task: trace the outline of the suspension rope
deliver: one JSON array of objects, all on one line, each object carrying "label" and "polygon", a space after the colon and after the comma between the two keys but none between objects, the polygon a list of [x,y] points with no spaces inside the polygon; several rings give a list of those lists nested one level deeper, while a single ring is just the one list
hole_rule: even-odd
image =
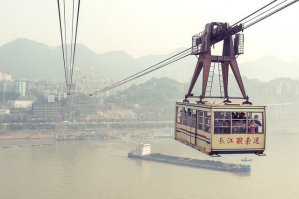
[{"label": "suspension rope", "polygon": [[244,22],[243,21],[243,25],[247,26],[246,25],[246,23],[247,23],[255,19],[268,12],[279,6],[287,1],[288,0],[285,0],[281,2],[272,7],[265,11],[250,19]]},{"label": "suspension rope", "polygon": [[299,1],[299,0],[295,0],[277,9],[272,12],[271,12],[268,14],[264,16],[249,24],[244,27],[244,29],[248,28],[257,23],[265,19],[278,12],[286,8],[295,3]]},{"label": "suspension rope", "polygon": [[80,8],[80,4],[81,0],[78,1],[77,16],[76,24],[75,35],[75,39],[74,43],[73,54],[72,58],[73,58],[72,62],[71,71],[71,85],[72,83],[73,73],[73,69],[75,57],[76,49],[77,40],[78,26],[79,18]]},{"label": "suspension rope", "polygon": [[278,0],[275,0],[271,2],[266,5],[255,11],[249,15],[238,21],[231,26],[234,26],[238,24],[243,22],[241,21],[243,21],[248,18],[252,16],[265,8],[277,1]]},{"label": "suspension rope", "polygon": [[63,35],[62,26],[61,19],[60,4],[59,0],[57,0],[58,8],[59,20],[60,32],[61,42],[62,46],[61,44],[62,49],[63,61],[65,76],[65,82],[67,86],[67,72],[66,65],[65,52],[64,48]]},{"label": "suspension rope", "polygon": [[[124,84],[143,76],[155,71],[170,64],[180,60],[192,54],[189,50],[193,48],[191,47],[172,56],[168,58],[138,72],[134,74],[100,90],[100,92],[106,91]],[[271,2],[235,23],[230,27],[233,27],[238,24],[243,22],[243,30],[261,21],[274,14],[295,3],[299,1],[299,0],[295,0],[273,11],[272,10],[286,2],[287,0],[279,3],[267,10],[260,13],[259,12],[263,10],[277,1],[277,0],[270,1]],[[70,73],[70,82],[68,78],[68,74],[66,71],[66,79],[67,85],[71,88],[73,77],[73,69],[76,51],[77,36],[79,16],[80,6],[80,0],[78,0],[77,15],[75,32],[74,43],[71,47],[71,58],[69,71]],[[67,68],[66,64],[67,56],[66,41],[63,42],[62,29],[61,24],[60,7],[59,0],[57,0],[58,4],[59,15],[60,29],[61,34],[62,46],[64,64],[65,72]],[[72,31],[71,44],[73,41],[73,32],[74,10],[74,0],[73,0]],[[65,20],[65,0],[63,0],[64,4],[64,22]],[[65,41],[66,39],[66,24],[65,26]],[[252,22],[255,18],[256,20]],[[255,16],[253,15],[258,14]],[[242,21],[247,20],[244,22]],[[65,45],[62,44],[65,43]]]},{"label": "suspension rope", "polygon": [[[67,29],[66,4],[66,0],[61,0],[63,1],[57,0],[58,8],[59,19],[60,31],[61,42],[63,58],[63,62],[65,75],[66,89],[66,90],[69,95],[72,88],[73,80],[73,71],[75,59],[78,30],[79,15],[80,9],[81,0],[78,0],[77,14],[75,11],[75,0],[72,1],[71,26],[70,37],[67,37],[68,33]],[[68,56],[68,42],[67,38],[70,38],[70,50],[69,52],[70,56]],[[61,5],[62,3],[63,7],[62,9]],[[76,15],[76,21],[75,18],[75,13]]]},{"label": "suspension rope", "polygon": [[[66,27],[67,29],[66,22],[66,11],[65,0],[63,0],[63,8],[64,24],[64,39],[65,53],[65,57],[67,59],[65,59],[67,71],[69,67],[68,66],[68,60],[67,41],[66,43],[67,39],[67,31]],[[67,73],[67,81],[68,83],[69,76]]]},{"label": "suspension rope", "polygon": [[[175,62],[190,55],[192,53],[186,54],[183,53],[186,52],[191,49],[193,48],[191,47],[177,54],[162,61],[143,70],[115,83],[100,90],[100,92],[106,91],[124,84],[138,78],[143,76],[149,73],[159,69],[170,64],[171,63]],[[242,29],[245,29],[251,26],[281,10],[291,5],[299,0],[295,0],[292,2],[284,6],[279,8],[268,14],[267,13],[287,1],[285,0],[283,1],[274,6],[267,10],[259,14],[257,13],[276,2],[278,0],[274,0],[249,15],[238,21],[231,26],[232,27],[255,15],[256,14],[258,14],[258,15],[244,22],[246,23],[250,22],[255,19],[266,13],[266,15],[254,21],[248,25],[245,24],[244,28]],[[181,56],[179,57],[176,56]]]},{"label": "suspension rope", "polygon": [[[121,80],[114,84],[113,85],[117,84],[118,84],[125,81],[130,79],[138,75],[147,71],[148,70],[158,66],[159,65],[174,58],[175,58],[180,55],[190,50],[192,48],[189,48],[176,54],[162,61],[160,61],[160,62],[149,67],[134,74],[128,77]],[[107,88],[111,86],[113,86],[111,85],[107,87],[105,88]]]},{"label": "suspension rope", "polygon": [[101,92],[104,91],[106,91],[124,84],[150,73],[157,70],[170,64],[180,60],[192,54],[190,53],[192,52],[188,52],[188,50],[192,49],[190,48],[183,51],[160,62],[159,63],[149,67],[137,73],[126,78],[111,85],[102,89]]},{"label": "suspension rope", "polygon": [[[71,51],[70,66],[74,65],[73,64],[72,62],[73,58],[73,52],[72,54],[73,50],[73,39],[74,33],[73,35],[74,31],[73,32],[74,28],[74,17],[75,9],[75,5],[74,1],[76,0],[73,0],[72,3],[72,22],[71,26],[72,24],[71,33]],[[71,76],[72,78],[72,75]]]}]

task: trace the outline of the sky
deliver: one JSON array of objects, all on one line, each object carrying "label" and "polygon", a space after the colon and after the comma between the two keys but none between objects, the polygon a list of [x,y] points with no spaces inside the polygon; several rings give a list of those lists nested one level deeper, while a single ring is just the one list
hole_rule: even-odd
[{"label": "sky", "polygon": [[[169,0],[81,0],[81,5],[78,35],[78,42],[82,43],[97,53],[102,53],[114,50],[121,50],[136,58],[142,56],[156,54],[166,54],[180,47],[191,47],[191,36],[202,31],[207,22],[217,21],[233,23],[271,1],[269,0],[252,0],[248,1],[232,0],[212,0],[208,1],[192,0],[179,1]],[[53,46],[60,46],[60,38],[57,5],[57,0],[28,0],[24,1],[16,0],[0,0],[1,4],[0,11],[0,46],[17,38],[26,38]],[[299,40],[299,28],[298,24],[299,12],[299,2],[290,7],[245,30],[245,52],[240,61],[255,60],[263,56],[274,55],[288,62],[299,62],[298,50]],[[68,4],[72,1],[66,0]],[[70,4],[66,6],[71,9]]]}]

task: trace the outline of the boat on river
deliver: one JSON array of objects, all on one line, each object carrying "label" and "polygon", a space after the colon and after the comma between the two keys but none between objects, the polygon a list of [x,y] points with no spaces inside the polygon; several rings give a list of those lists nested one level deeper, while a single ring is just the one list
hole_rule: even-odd
[{"label": "boat on river", "polygon": [[149,144],[145,144],[141,143],[136,149],[134,149],[128,153],[128,158],[144,160],[160,162],[170,164],[172,164],[184,166],[193,167],[205,169],[216,170],[230,172],[250,172],[251,170],[251,166],[249,165],[241,164],[225,163],[220,161],[208,160],[193,159],[191,158],[182,157],[167,155],[159,153],[151,153],[151,145]]}]

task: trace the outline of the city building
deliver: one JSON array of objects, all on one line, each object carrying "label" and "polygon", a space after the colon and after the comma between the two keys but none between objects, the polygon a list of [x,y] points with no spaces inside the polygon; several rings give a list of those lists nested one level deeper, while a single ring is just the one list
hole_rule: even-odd
[{"label": "city building", "polygon": [[30,121],[31,113],[31,109],[19,108],[10,108],[10,114],[6,115],[5,115],[7,123],[8,122],[19,122],[17,123],[24,122],[28,122]]},{"label": "city building", "polygon": [[10,114],[10,109],[8,108],[0,108],[0,115],[6,115]]},{"label": "city building", "polygon": [[0,71],[0,81],[12,81],[12,75],[4,73],[1,73]]},{"label": "city building", "polygon": [[31,108],[33,103],[33,100],[25,99],[24,100],[20,99],[21,100],[16,100],[12,101],[12,104],[13,108],[17,108],[26,109]]},{"label": "city building", "polygon": [[26,81],[21,80],[23,81],[18,81],[17,87],[17,91],[20,97],[21,96],[26,96]]},{"label": "city building", "polygon": [[62,104],[58,102],[35,102],[32,107],[32,119],[30,120],[45,121],[62,121],[64,117],[64,106],[62,106]]},{"label": "city building", "polygon": [[49,103],[54,102],[55,102],[55,94],[51,93],[49,94],[48,94],[47,98],[48,102],[51,102]]},{"label": "city building", "polygon": [[76,96],[70,96],[72,97],[68,98],[66,108],[67,108],[68,116],[70,120],[76,119],[80,119],[85,116],[88,115],[95,114],[99,110],[100,104],[99,98],[95,97],[91,97],[84,95],[78,95]]}]

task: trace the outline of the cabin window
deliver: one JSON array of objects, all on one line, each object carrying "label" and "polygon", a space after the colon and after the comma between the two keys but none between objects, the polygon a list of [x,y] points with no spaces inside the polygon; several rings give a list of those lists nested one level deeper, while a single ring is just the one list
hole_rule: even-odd
[{"label": "cabin window", "polygon": [[258,133],[262,133],[264,132],[263,127],[264,126],[263,121],[263,113],[258,113],[252,112],[254,113],[248,113],[248,117],[247,115],[248,121],[248,133],[251,134]]},{"label": "cabin window", "polygon": [[207,111],[204,111],[204,131],[206,132],[210,132],[211,122],[211,113]]},{"label": "cabin window", "polygon": [[214,133],[217,134],[230,134],[231,128],[231,112],[214,112]]},{"label": "cabin window", "polygon": [[263,117],[263,113],[261,112],[214,112],[214,134],[231,134],[229,133],[237,134],[246,134],[263,133],[264,131]]},{"label": "cabin window", "polygon": [[179,124],[183,124],[184,122],[184,120],[186,120],[187,113],[185,109],[186,108],[177,107],[177,121],[175,121]]},{"label": "cabin window", "polygon": [[183,108],[178,108],[177,115],[177,123],[190,127],[195,128],[196,126],[196,110],[189,109]]},{"label": "cabin window", "polygon": [[189,111],[188,109],[188,126],[192,128],[196,128],[196,110],[194,110],[190,109]]},{"label": "cabin window", "polygon": [[180,124],[181,122],[181,108],[177,107],[176,108],[176,123]]},{"label": "cabin window", "polygon": [[204,115],[203,111],[198,111],[198,123],[197,121],[198,127],[197,127],[199,130],[203,130],[203,123]]},{"label": "cabin window", "polygon": [[245,134],[247,129],[247,117],[245,112],[232,112],[232,133],[235,134]]}]

